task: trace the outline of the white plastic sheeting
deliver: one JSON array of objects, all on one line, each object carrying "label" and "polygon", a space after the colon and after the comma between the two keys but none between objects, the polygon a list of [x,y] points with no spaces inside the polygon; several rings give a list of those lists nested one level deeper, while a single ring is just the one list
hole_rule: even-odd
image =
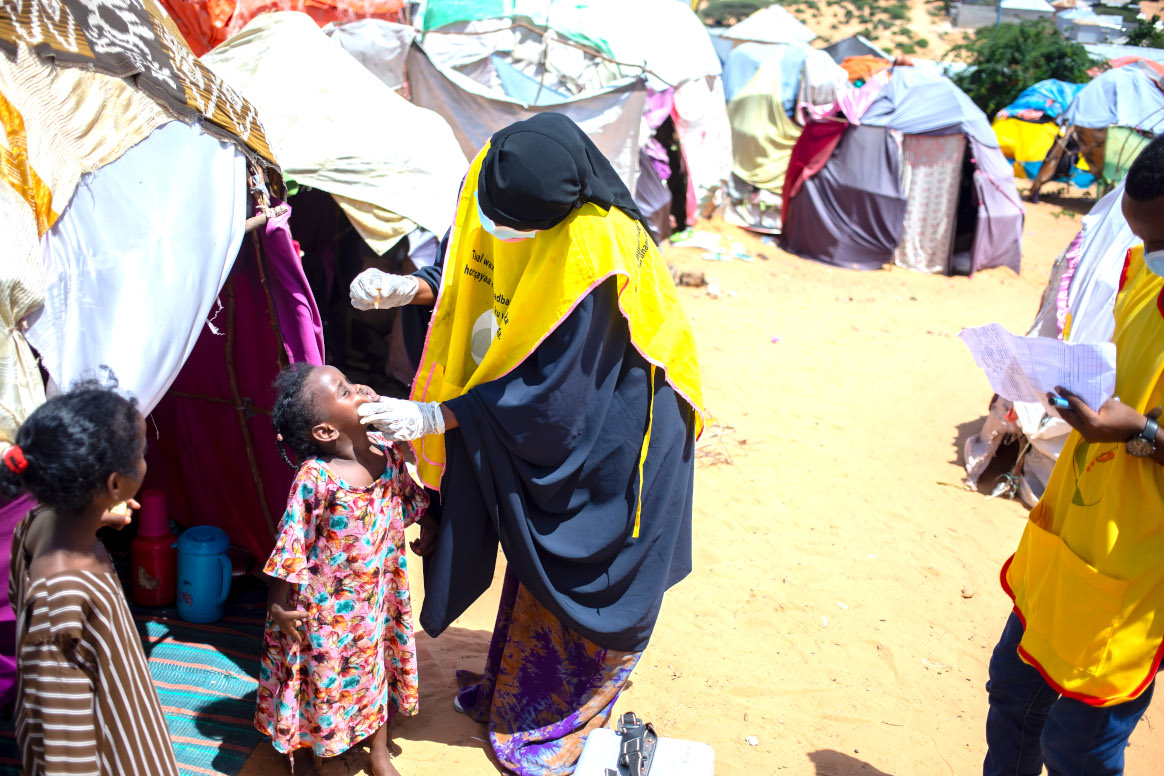
[{"label": "white plastic sheeting", "polygon": [[195,345],[239,250],[243,237],[247,202],[246,159],[238,149],[175,120],[158,129],[117,160],[82,178],[67,209],[43,239],[47,280],[45,303],[27,333],[57,387],[66,388],[79,379],[115,377],[120,389],[135,395],[143,412],[149,412],[168,389]]},{"label": "white plastic sheeting", "polygon": [[288,178],[339,197],[363,203],[398,214],[435,233],[443,234],[451,223],[459,183],[468,165],[450,127],[439,115],[414,105],[398,95],[323,32],[307,14],[284,12],[257,16],[244,30],[203,57],[203,62],[247,99],[259,112],[268,139]]},{"label": "white plastic sheeting", "polygon": [[408,50],[417,34],[415,28],[378,19],[363,19],[339,26],[329,25],[323,29],[351,55],[390,88],[394,90],[400,89],[405,83],[405,60]]},{"label": "white plastic sheeting", "polygon": [[1121,181],[1115,188],[1099,201],[1083,219],[1083,239],[1079,263],[1072,279],[1068,297],[1071,319],[1067,340],[1071,342],[1098,343],[1110,341],[1114,333],[1114,306],[1127,251],[1140,242],[1132,233],[1122,213],[1121,204],[1125,183]]},{"label": "white plastic sheeting", "polygon": [[1160,76],[1148,66],[1141,63],[1134,63],[1102,73],[1084,86],[1066,111],[1060,117],[1060,123],[1088,128],[1105,129],[1111,126],[1124,126],[1156,134],[1164,133],[1164,93],[1158,85]]}]

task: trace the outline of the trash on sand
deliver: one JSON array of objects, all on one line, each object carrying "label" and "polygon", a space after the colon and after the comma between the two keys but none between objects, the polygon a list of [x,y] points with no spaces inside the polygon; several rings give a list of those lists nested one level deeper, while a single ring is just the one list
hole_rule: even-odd
[{"label": "trash on sand", "polygon": [[772,336],[770,341],[774,344],[778,343],[782,341],[782,338],[779,336]]},{"label": "trash on sand", "polygon": [[974,590],[969,587],[963,587],[961,593],[962,597],[965,599],[970,599],[975,595]]},{"label": "trash on sand", "polygon": [[841,601],[837,601],[836,603],[837,607],[843,610],[848,610],[849,606]]},{"label": "trash on sand", "polygon": [[822,616],[821,619],[821,623],[822,627],[827,627],[829,622],[827,616]]},{"label": "trash on sand", "polygon": [[745,740],[749,745],[754,747],[758,746],[759,742],[758,737],[754,736],[747,736]]},{"label": "trash on sand", "polygon": [[706,293],[708,297],[715,299],[722,297],[722,292],[719,284],[713,281],[708,284]]},{"label": "trash on sand", "polygon": [[713,233],[693,231],[689,229],[681,233],[672,235],[670,239],[671,245],[675,247],[692,248],[702,249],[706,251],[721,251],[721,237]]}]

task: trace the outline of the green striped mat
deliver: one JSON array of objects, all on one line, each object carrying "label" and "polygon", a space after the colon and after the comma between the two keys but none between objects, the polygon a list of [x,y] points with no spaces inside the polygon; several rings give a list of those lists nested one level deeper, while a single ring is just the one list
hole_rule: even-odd
[{"label": "green striped mat", "polygon": [[[152,677],[161,702],[182,776],[205,776],[209,774],[235,776],[263,736],[253,727],[258,668],[263,628],[264,605],[255,591],[232,603],[228,616],[216,624],[200,625],[180,621],[174,610],[132,608]],[[11,709],[0,715],[0,775],[19,774],[19,755],[14,736]]]}]

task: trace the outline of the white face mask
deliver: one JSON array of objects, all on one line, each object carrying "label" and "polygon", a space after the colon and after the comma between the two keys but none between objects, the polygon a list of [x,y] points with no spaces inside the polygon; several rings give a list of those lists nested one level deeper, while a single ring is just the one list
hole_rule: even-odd
[{"label": "white face mask", "polygon": [[497,239],[507,243],[519,242],[534,237],[540,230],[532,230],[524,231],[496,224],[484,213],[478,197],[474,194],[477,207],[479,220],[485,230]]},{"label": "white face mask", "polygon": [[1144,260],[1151,272],[1160,277],[1164,277],[1164,250],[1158,250],[1144,254]]}]

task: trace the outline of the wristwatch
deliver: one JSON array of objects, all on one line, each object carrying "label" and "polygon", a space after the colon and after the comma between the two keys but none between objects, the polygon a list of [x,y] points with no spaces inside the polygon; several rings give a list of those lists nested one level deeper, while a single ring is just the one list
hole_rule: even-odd
[{"label": "wristwatch", "polygon": [[1159,427],[1158,421],[1148,417],[1144,430],[1138,435],[1127,441],[1125,445],[1126,452],[1134,457],[1143,458],[1152,457],[1156,451],[1156,437]]}]

